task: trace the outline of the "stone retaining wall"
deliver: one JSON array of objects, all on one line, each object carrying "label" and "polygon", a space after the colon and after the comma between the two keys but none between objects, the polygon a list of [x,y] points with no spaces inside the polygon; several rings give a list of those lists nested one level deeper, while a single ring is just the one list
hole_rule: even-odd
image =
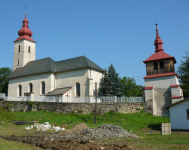
[{"label": "stone retaining wall", "polygon": [[[23,102],[5,101],[0,101],[0,107],[3,107],[4,109],[4,110],[12,112],[17,111],[23,112],[32,111],[37,111],[41,110],[52,111],[59,113],[69,114],[72,113],[80,113],[87,114],[94,113],[95,109],[95,104],[93,103],[62,103],[38,102]],[[125,113],[129,113],[140,112],[140,110],[144,109],[143,104],[144,103],[98,103],[97,105],[97,109],[98,113],[103,114],[108,112],[112,110],[112,111],[116,112]]]}]

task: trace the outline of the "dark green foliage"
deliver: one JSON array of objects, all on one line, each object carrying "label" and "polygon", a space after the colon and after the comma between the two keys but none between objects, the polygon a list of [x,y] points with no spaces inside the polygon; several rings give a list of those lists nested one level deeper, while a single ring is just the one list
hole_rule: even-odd
[{"label": "dark green foliage", "polygon": [[110,79],[108,78],[108,74],[106,70],[105,69],[105,73],[103,78],[101,78],[101,88],[100,89],[104,96],[110,96],[110,94],[112,91],[112,90],[109,85],[110,85]]},{"label": "dark green foliage", "polygon": [[179,67],[178,68],[177,73],[179,77],[180,85],[180,86],[183,90],[183,94],[185,98],[188,97],[189,97],[189,59],[188,52],[186,52],[186,56],[183,56],[183,60],[184,58],[183,62],[182,60]]},{"label": "dark green foliage", "polygon": [[6,93],[7,96],[8,90],[8,79],[7,78],[10,74],[12,70],[9,68],[2,67],[1,69],[0,67],[0,93]]},{"label": "dark green foliage", "polygon": [[136,85],[136,82],[134,78],[132,78],[124,76],[121,80],[121,77],[120,80],[122,84],[122,89],[125,97],[126,95],[127,97],[134,96],[143,96],[143,93],[142,93],[144,89],[144,87],[140,85]]},{"label": "dark green foliage", "polygon": [[108,69],[108,74],[105,70],[105,75],[101,80],[101,86],[100,90],[101,90],[104,96],[118,96],[118,97],[123,95],[123,93],[121,87],[122,85],[120,81],[118,75],[120,74],[116,73],[116,71],[112,64],[111,64],[109,68]]}]

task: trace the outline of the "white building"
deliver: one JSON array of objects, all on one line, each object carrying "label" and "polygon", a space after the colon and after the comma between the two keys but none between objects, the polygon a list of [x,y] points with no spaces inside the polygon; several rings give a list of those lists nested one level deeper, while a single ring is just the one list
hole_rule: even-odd
[{"label": "white building", "polygon": [[170,115],[171,125],[171,129],[176,129],[189,130],[189,98],[185,98],[187,99],[182,100],[171,105],[167,107],[169,109]]},{"label": "white building", "polygon": [[[13,71],[8,78],[9,79],[8,92],[8,96],[12,97],[35,96],[62,96],[77,97],[94,96],[95,82],[100,83],[100,80],[103,76],[104,70],[90,60],[84,56],[69,59],[56,62],[50,58],[47,58],[36,60],[36,43],[31,37],[33,33],[28,26],[28,21],[25,14],[25,18],[23,21],[23,26],[18,32],[19,37],[14,41],[14,50]],[[97,89],[99,86],[97,84]]]},{"label": "white building", "polygon": [[147,59],[143,61],[146,65],[146,71],[147,75],[144,77],[145,83],[145,104],[146,110],[147,110],[153,113],[154,114],[152,115],[169,117],[169,111],[165,108],[168,106],[183,99],[183,94],[182,90],[179,86],[178,76],[175,72],[175,65],[176,61],[174,57],[169,55],[165,53],[162,46],[163,42],[160,38],[158,33],[157,24],[156,25],[156,38],[154,42],[155,48],[155,53],[153,54]]}]

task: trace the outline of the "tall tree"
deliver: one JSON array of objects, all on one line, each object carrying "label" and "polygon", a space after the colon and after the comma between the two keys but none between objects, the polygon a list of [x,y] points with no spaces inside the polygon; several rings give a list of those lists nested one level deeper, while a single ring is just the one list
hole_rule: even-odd
[{"label": "tall tree", "polygon": [[7,78],[10,74],[12,70],[9,68],[8,68],[2,67],[4,68],[0,68],[0,93],[6,93],[7,96],[8,90],[8,79]]},{"label": "tall tree", "polygon": [[134,96],[143,96],[143,92],[142,94],[144,87],[140,85],[136,85],[136,82],[134,78],[132,78],[124,76],[121,80],[121,77],[120,80],[122,84],[122,88],[124,95],[125,96],[129,96],[127,97]]},{"label": "tall tree", "polygon": [[181,59],[181,63],[179,67],[178,68],[177,73],[179,77],[180,85],[180,86],[183,90],[183,94],[185,98],[188,97],[189,97],[189,59],[188,52],[186,52],[186,56],[183,56],[183,60],[184,58],[183,62]]},{"label": "tall tree", "polygon": [[108,69],[108,74],[106,71],[104,76],[101,80],[101,86],[100,90],[101,90],[104,96],[118,96],[118,97],[123,95],[123,93],[121,87],[122,85],[120,81],[118,75],[120,74],[116,73],[116,71],[112,64],[111,64],[109,68]]},{"label": "tall tree", "polygon": [[101,86],[100,90],[103,94],[105,96],[110,96],[110,93],[112,93],[111,90],[112,90],[110,86],[110,79],[109,81],[107,70],[105,69],[104,77],[102,78],[101,79]]}]

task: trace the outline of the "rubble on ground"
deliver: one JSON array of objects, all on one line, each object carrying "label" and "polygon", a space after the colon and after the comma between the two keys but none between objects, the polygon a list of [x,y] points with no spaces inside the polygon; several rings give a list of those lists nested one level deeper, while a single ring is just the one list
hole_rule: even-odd
[{"label": "rubble on ground", "polygon": [[104,124],[99,127],[95,128],[86,128],[80,131],[80,134],[79,131],[75,132],[75,133],[63,136],[61,136],[62,138],[69,139],[78,139],[79,137],[84,140],[98,140],[103,139],[120,138],[132,138],[137,139],[138,137],[137,135],[133,134],[119,126],[107,124]]},{"label": "rubble on ground", "polygon": [[43,124],[32,125],[29,127],[25,127],[26,130],[30,130],[34,128],[38,129],[35,131],[46,131],[51,130],[51,131],[55,130],[57,132],[58,131],[65,130],[65,128],[62,128],[58,126],[54,127],[56,126],[52,126],[48,123],[50,122],[46,122]]}]

